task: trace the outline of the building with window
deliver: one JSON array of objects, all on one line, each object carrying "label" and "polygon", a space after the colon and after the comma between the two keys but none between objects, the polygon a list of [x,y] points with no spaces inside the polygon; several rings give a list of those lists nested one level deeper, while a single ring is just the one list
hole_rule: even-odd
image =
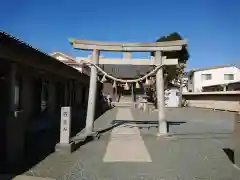
[{"label": "building with window", "polygon": [[208,68],[198,69],[188,72],[188,91],[196,92],[209,91],[219,91],[230,90],[234,90],[236,89],[231,87],[237,87],[232,85],[240,82],[240,69],[237,67],[233,65],[229,65],[227,66],[220,66]]},{"label": "building with window", "polygon": [[[47,155],[53,151],[55,146],[59,142],[60,126],[60,117],[61,107],[66,106],[71,106],[74,114],[76,108],[77,115],[80,113],[79,109],[87,105],[89,81],[89,76],[83,73],[80,73],[78,69],[71,67],[65,63],[59,61],[55,58],[8,34],[4,32],[0,31],[0,106],[1,119],[0,134],[1,138],[0,159],[1,173],[5,173],[22,171],[27,166],[35,163],[40,160],[39,158]],[[79,123],[85,123],[84,118],[77,118],[76,120],[72,118],[72,131],[80,126]]]},{"label": "building with window", "polygon": [[[135,79],[139,77],[141,77],[151,70],[154,67],[152,67],[148,65],[122,65],[106,64],[102,64],[100,65],[99,65],[104,71],[113,76],[116,77],[123,79]],[[113,101],[132,101],[136,101],[136,99],[140,96],[144,96],[145,92],[144,87],[140,85],[140,87],[135,89],[134,85],[130,84],[129,83],[130,88],[127,90],[122,87],[124,86],[119,86],[116,88],[112,87],[113,83],[112,81],[108,81],[104,83],[103,84],[103,91],[104,96],[110,95],[111,96]],[[85,62],[89,61],[91,57],[89,56],[87,57],[76,57],[76,61],[79,62]],[[122,58],[105,58],[102,56],[99,58],[104,59],[109,61],[114,60],[121,60]],[[128,53],[123,53],[123,58],[128,55]],[[99,77],[101,78],[102,74],[98,73]],[[131,56],[127,57],[124,58],[131,58]]]}]

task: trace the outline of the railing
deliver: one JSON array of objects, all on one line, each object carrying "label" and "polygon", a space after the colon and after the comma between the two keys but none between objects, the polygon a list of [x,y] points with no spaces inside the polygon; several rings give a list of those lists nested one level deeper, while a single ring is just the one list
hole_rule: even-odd
[{"label": "railing", "polygon": [[219,92],[196,92],[198,93],[193,92],[183,93],[183,98],[184,104],[185,106],[194,107],[208,108],[213,109],[231,111],[240,112],[240,91],[228,91],[224,92],[223,91]]}]

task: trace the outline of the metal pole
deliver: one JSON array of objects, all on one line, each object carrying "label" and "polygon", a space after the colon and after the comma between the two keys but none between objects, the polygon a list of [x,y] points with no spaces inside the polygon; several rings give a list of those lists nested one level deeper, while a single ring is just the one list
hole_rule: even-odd
[{"label": "metal pole", "polygon": [[[156,82],[157,98],[158,114],[158,118],[159,124],[157,136],[159,136],[167,134],[167,126],[165,114],[165,98],[164,85],[163,68],[160,68],[157,73],[156,76]],[[156,51],[155,54],[156,65],[162,65],[162,58],[161,51]]]},{"label": "metal pole", "polygon": [[[89,89],[88,105],[87,112],[86,124],[85,128],[85,132],[87,135],[92,133],[93,128],[93,124],[95,116],[95,106],[96,100],[97,82],[97,70],[95,66],[91,66],[90,84]],[[98,64],[99,60],[99,51],[97,50],[93,50],[92,55],[92,63],[94,64]]]}]

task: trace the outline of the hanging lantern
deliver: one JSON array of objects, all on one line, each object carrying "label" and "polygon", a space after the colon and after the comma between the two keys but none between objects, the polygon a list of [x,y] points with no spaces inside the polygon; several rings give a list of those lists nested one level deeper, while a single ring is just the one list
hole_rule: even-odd
[{"label": "hanging lantern", "polygon": [[137,81],[136,83],[136,88],[139,89],[140,87],[139,83]]},{"label": "hanging lantern", "polygon": [[126,81],[124,88],[124,90],[129,90],[129,86],[127,82]]},{"label": "hanging lantern", "polygon": [[115,80],[112,87],[115,88],[117,87],[116,82]]},{"label": "hanging lantern", "polygon": [[107,81],[105,74],[104,75],[102,79],[101,78],[101,83],[103,83]]}]

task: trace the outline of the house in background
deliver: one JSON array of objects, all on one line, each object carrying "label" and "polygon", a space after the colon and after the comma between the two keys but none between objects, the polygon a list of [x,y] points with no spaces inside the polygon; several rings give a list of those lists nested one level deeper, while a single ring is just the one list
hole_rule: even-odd
[{"label": "house in background", "polygon": [[82,73],[88,76],[90,76],[90,67],[84,64],[84,62],[88,62],[86,60],[82,59],[75,59],[70,56],[67,55],[61,52],[54,52],[50,54],[52,56],[58,60],[76,69]]},{"label": "house in background", "polygon": [[[124,90],[124,88],[120,86],[116,88],[113,87],[113,81],[107,81],[102,84],[103,86],[102,92],[103,96],[111,95],[113,102],[127,103],[131,103],[135,101],[141,97],[145,97],[147,92],[144,83],[141,84],[140,88],[136,88],[134,84],[132,87],[130,83],[129,86],[130,86],[129,90]],[[134,79],[140,77],[144,75],[152,69],[152,66],[142,65],[123,65],[105,64],[101,64],[100,67],[109,74],[119,78],[126,79]],[[83,63],[89,62],[91,58],[90,56],[84,57],[78,57],[74,58],[63,53],[59,52],[54,52],[56,53],[52,53],[52,56],[70,66],[73,67],[86,74],[90,74],[90,68]],[[173,82],[174,83],[170,83],[165,91],[165,97],[166,101],[165,105],[168,107],[178,107],[180,99],[180,83],[177,84]],[[182,91],[187,93],[187,83],[188,77],[184,76],[182,80]],[[109,61],[118,59],[116,58],[105,58],[102,56],[99,57],[102,59],[109,60]],[[102,73],[99,73],[99,77],[101,77]]]},{"label": "house in background", "polygon": [[[89,57],[80,58],[80,59],[73,58],[73,57],[61,52],[55,52],[51,53],[51,56],[65,64],[79,71],[82,75],[82,76],[87,77],[89,78],[90,76],[91,69],[87,63],[91,60],[90,59]],[[106,88],[106,83],[103,84],[101,83],[99,78],[98,77],[97,86],[98,90],[97,91],[97,103],[102,107],[97,109],[100,110],[100,114],[109,108],[106,102],[106,100],[104,96],[104,92]],[[77,96],[75,97],[83,102],[80,106],[85,109],[87,108],[88,100],[88,98],[89,86],[76,86],[75,89],[73,96]],[[112,86],[111,84],[111,88],[112,90]]]},{"label": "house in background", "polygon": [[165,91],[165,106],[168,107],[177,107],[179,106],[180,94],[180,85],[173,84],[169,84],[166,90]]},{"label": "house in background", "polygon": [[213,91],[222,91],[233,90],[237,90],[238,85],[237,85],[240,81],[240,69],[237,67],[233,65],[230,65],[226,66],[220,66],[208,68],[198,69],[188,72],[188,82],[187,84],[189,93],[190,92],[194,92]]},{"label": "house in background", "polygon": [[[148,65],[124,65],[106,64],[102,64],[98,66],[104,70],[104,71],[113,76],[116,77],[123,79],[134,79],[138,77],[140,77],[144,75],[152,69],[152,67]],[[130,86],[129,90],[125,90],[122,86],[118,86],[117,88],[112,87],[113,83],[113,82],[109,80],[109,81],[103,83],[103,91],[102,91],[104,95],[110,94],[112,98],[113,101],[120,101],[125,103],[126,102],[132,103],[132,101],[135,101],[138,96],[144,96],[145,94],[144,87],[140,85],[140,88],[135,88],[135,86],[131,84],[128,85]],[[76,61],[81,62],[87,62],[91,59],[91,55],[87,57],[78,57],[77,56]],[[98,57],[107,61],[117,60],[121,60],[123,58],[106,58],[102,56]],[[123,57],[127,55],[128,54],[123,53]],[[101,72],[100,74],[99,72],[99,77],[102,76]],[[127,58],[132,58],[130,57],[124,57]]]},{"label": "house in background", "polygon": [[[83,62],[79,61],[75,61],[77,60],[73,58],[72,57],[60,52],[54,52],[50,54],[51,56],[65,64],[77,70],[85,77],[89,78],[90,72],[90,67],[86,66]],[[75,87],[75,94],[73,94],[78,100],[78,101],[82,102],[80,105],[80,106],[85,105],[83,106],[87,106],[88,96],[88,89],[89,87],[84,85],[80,85],[82,86]]]}]

